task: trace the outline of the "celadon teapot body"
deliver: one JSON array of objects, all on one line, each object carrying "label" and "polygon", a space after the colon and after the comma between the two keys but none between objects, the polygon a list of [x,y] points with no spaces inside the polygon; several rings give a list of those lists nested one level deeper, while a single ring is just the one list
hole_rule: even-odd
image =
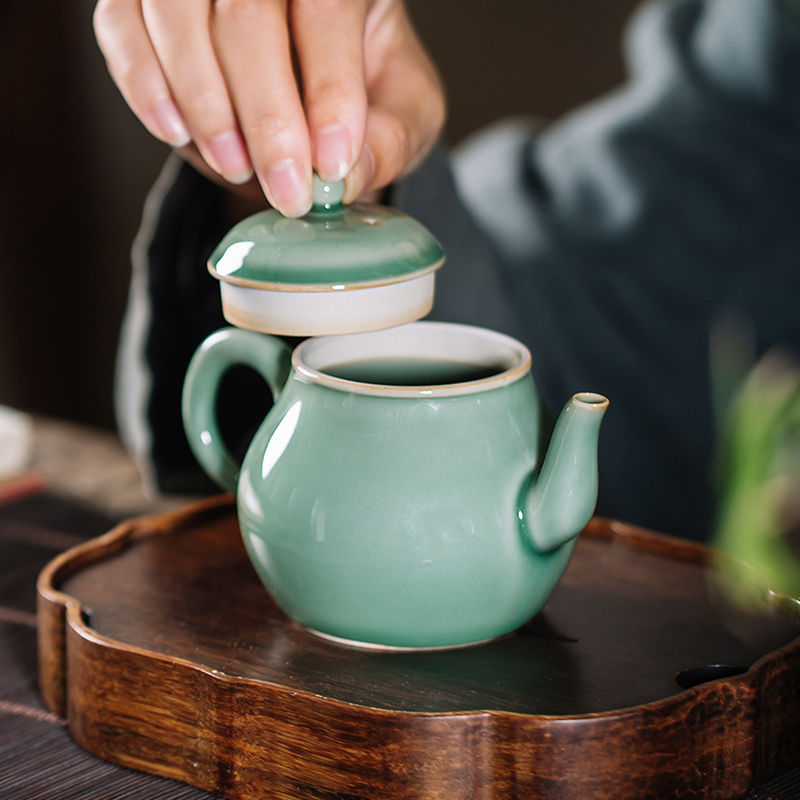
[{"label": "celadon teapot body", "polygon": [[[321,635],[357,644],[407,648],[459,646],[490,639],[514,630],[540,610],[564,572],[580,531],[593,511],[596,495],[596,439],[606,398],[587,394],[554,435],[566,466],[540,464],[540,404],[530,373],[530,357],[523,345],[501,334],[466,326],[424,322],[378,332],[310,339],[299,346],[291,359],[280,341],[254,332],[227,329],[213,334],[196,355],[188,373],[184,397],[184,416],[190,443],[204,468],[226,488],[236,489],[239,519],[245,545],[259,576],[280,607],[298,623]],[[251,443],[240,469],[221,444],[213,404],[221,373],[233,363],[248,363],[264,376],[277,399]],[[560,472],[567,472],[568,491],[559,488]]]}]

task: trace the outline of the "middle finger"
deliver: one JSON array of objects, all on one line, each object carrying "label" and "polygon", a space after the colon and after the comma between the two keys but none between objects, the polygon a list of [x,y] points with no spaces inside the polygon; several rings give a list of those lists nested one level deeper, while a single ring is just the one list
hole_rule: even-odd
[{"label": "middle finger", "polygon": [[271,204],[288,216],[300,216],[311,207],[311,156],[308,128],[292,64],[291,42],[285,2],[281,0],[215,0],[211,34],[255,171]]}]

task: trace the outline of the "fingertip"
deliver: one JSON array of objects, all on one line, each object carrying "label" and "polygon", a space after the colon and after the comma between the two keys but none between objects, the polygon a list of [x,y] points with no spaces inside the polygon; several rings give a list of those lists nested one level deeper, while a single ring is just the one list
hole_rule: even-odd
[{"label": "fingertip", "polygon": [[151,112],[154,129],[153,133],[160,139],[174,148],[184,147],[191,141],[191,137],[177,107],[171,98],[164,98],[152,105]]},{"label": "fingertip", "polygon": [[269,169],[261,182],[268,200],[272,206],[285,216],[295,218],[305,215],[311,209],[312,200],[310,176],[297,160],[291,158],[287,158],[274,163]]},{"label": "fingertip", "polygon": [[343,201],[346,204],[354,201],[369,189],[375,173],[375,161],[371,148],[366,143],[362,149],[358,160],[346,180],[346,189]]},{"label": "fingertip", "polygon": [[339,122],[322,127],[317,133],[314,142],[314,160],[317,173],[323,181],[334,182],[342,180],[350,170],[352,161],[352,140],[347,127]]},{"label": "fingertip", "polygon": [[228,131],[208,141],[208,147],[215,163],[211,165],[229,182],[236,185],[241,185],[249,181],[253,174],[253,170],[242,135],[237,131]]}]

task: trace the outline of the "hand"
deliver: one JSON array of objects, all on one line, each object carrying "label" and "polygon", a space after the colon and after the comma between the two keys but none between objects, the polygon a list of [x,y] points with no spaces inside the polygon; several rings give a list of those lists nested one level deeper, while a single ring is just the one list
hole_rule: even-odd
[{"label": "hand", "polygon": [[327,181],[346,179],[346,202],[384,186],[411,169],[423,158],[440,133],[445,113],[444,96],[436,70],[416,36],[401,0],[98,0],[94,16],[95,34],[112,76],[129,106],[152,134],[178,150],[197,167],[248,197],[262,197],[287,216],[300,216],[310,208],[312,169]]}]

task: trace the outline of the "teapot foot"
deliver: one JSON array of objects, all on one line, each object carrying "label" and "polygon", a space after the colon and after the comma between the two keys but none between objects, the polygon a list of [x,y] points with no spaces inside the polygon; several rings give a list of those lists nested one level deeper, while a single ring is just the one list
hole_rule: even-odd
[{"label": "teapot foot", "polygon": [[309,633],[315,636],[337,645],[365,650],[380,652],[396,652],[400,653],[419,652],[435,652],[461,649],[479,646],[508,637],[511,633],[472,642],[461,643],[452,645],[432,646],[395,646],[349,639],[332,635],[304,626],[299,626]]}]

